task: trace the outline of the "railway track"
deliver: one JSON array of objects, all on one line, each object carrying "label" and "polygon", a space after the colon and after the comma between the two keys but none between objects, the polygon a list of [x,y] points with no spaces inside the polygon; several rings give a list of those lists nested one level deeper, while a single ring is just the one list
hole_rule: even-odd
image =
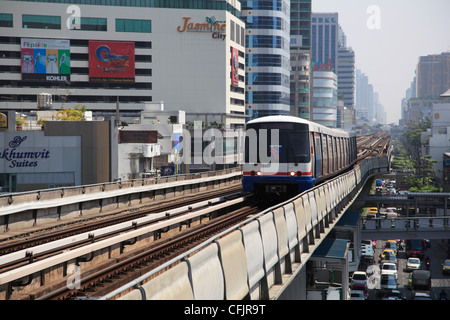
[{"label": "railway track", "polygon": [[[232,186],[232,187],[211,192],[198,194],[193,196],[185,197],[181,199],[165,201],[160,201],[153,204],[120,211],[105,215],[80,219],[74,222],[63,222],[49,226],[45,226],[15,234],[11,237],[0,240],[0,256],[27,248],[69,237],[75,235],[132,220],[137,219],[150,214],[154,214],[173,209],[179,207],[191,205],[201,202],[203,200],[207,201],[216,197],[231,195],[241,191],[241,186]],[[0,265],[0,273],[1,271],[1,263]]]},{"label": "railway track", "polygon": [[[178,250],[185,250],[185,243],[193,242],[195,238],[203,239],[207,236],[189,236],[191,240],[177,240],[178,244],[171,241],[188,230],[194,230],[209,221],[227,226],[220,217],[222,213],[242,205],[248,197],[236,193],[233,187],[227,191],[232,194],[201,201],[191,199],[169,209],[166,202],[163,207],[149,213],[148,208],[142,212],[111,217],[91,224],[72,227],[46,235],[39,234],[31,239],[17,239],[2,244],[3,251],[8,253],[0,255],[0,290],[0,299],[35,299],[56,291],[71,287],[69,281],[74,270],[83,275],[81,283],[87,282],[90,288],[93,277],[101,277],[95,284],[111,277],[104,273],[115,276],[133,267],[121,265],[132,262],[130,266],[142,264],[135,262],[141,259],[145,263],[151,258],[142,258],[142,255],[150,255],[152,260]],[[56,270],[58,281],[49,281],[52,270]],[[152,247],[153,253],[143,253],[146,249]],[[118,271],[112,270],[112,264],[115,270],[120,266]],[[202,200],[206,195],[199,195]],[[61,297],[71,296],[70,293]],[[130,279],[129,275],[123,278]]]},{"label": "railway track", "polygon": [[95,298],[106,294],[118,288],[145,273],[156,268],[165,262],[188,250],[193,248],[210,237],[246,219],[249,215],[258,213],[260,210],[254,206],[246,206],[230,213],[179,233],[173,237],[155,242],[153,245],[141,250],[127,254],[114,264],[105,268],[98,268],[90,271],[90,274],[80,279],[78,288],[71,288],[66,285],[45,295],[41,296],[38,300],[79,299]]},{"label": "railway track", "polygon": [[364,159],[368,157],[377,157],[381,156],[386,152],[388,147],[390,143],[390,138],[388,132],[379,132],[370,135],[360,136],[357,137],[357,145],[358,153],[357,157],[358,161],[362,161]]}]

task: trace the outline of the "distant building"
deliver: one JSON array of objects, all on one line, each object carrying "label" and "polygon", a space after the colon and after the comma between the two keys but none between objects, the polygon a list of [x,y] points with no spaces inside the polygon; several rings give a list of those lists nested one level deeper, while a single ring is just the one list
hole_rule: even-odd
[{"label": "distant building", "polygon": [[310,55],[306,51],[291,47],[291,99],[291,115],[300,117],[309,120],[311,116],[310,103],[311,97],[310,92],[311,80],[311,74],[310,65],[311,67]]},{"label": "distant building", "polygon": [[312,82],[311,73],[311,25],[312,14],[311,11],[311,0],[291,0],[290,23],[290,35],[291,39],[290,48],[291,74],[290,87],[290,99],[291,115],[297,116],[309,120],[311,115],[311,86]]},{"label": "distant building", "polygon": [[335,69],[338,51],[338,36],[339,32],[338,13],[312,13],[312,44],[311,48],[312,52],[312,63],[328,64],[330,60],[333,67]]},{"label": "distant building", "polygon": [[416,72],[416,82],[417,88],[416,97],[428,97],[433,96],[437,97],[450,88],[450,52],[442,52],[444,53],[425,56],[420,56]]},{"label": "distant building", "polygon": [[373,125],[373,86],[369,82],[368,76],[361,71],[362,70],[356,69],[356,102],[355,109],[356,113],[357,125]]},{"label": "distant building", "polygon": [[338,49],[338,53],[336,69],[336,73],[338,77],[338,95],[342,96],[342,98],[345,107],[351,108],[355,108],[356,75],[355,66],[355,54],[352,48],[342,47]]},{"label": "distant building", "polygon": [[444,154],[450,152],[450,103],[433,103],[431,113],[431,134],[429,138],[428,145],[429,154],[431,155],[432,159],[436,161],[434,167],[437,178],[442,180],[444,177]]},{"label": "distant building", "polygon": [[337,108],[338,104],[337,87],[337,75],[331,71],[313,71],[313,107],[311,120],[315,122],[319,123],[328,127],[337,128]]}]

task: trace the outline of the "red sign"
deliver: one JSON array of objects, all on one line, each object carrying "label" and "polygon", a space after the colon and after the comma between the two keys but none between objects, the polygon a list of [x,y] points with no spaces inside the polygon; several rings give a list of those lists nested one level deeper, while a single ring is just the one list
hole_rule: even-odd
[{"label": "red sign", "polygon": [[135,78],[135,46],[134,42],[102,41],[89,41],[89,77],[90,81],[121,82],[134,82]]},{"label": "red sign", "polygon": [[239,81],[239,77],[238,73],[239,69],[239,53],[238,49],[232,47],[231,50],[231,83],[233,86],[237,86]]}]

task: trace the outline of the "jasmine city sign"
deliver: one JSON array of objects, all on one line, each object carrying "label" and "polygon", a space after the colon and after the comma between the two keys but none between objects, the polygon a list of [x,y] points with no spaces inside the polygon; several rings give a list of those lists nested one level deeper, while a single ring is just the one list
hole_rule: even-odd
[{"label": "jasmine city sign", "polygon": [[225,35],[226,29],[226,25],[225,21],[219,21],[213,16],[211,17],[206,17],[206,22],[192,22],[191,17],[183,17],[183,24],[177,27],[177,31],[181,33],[186,32],[204,32],[211,33],[213,39],[220,39],[225,40],[226,34]]}]

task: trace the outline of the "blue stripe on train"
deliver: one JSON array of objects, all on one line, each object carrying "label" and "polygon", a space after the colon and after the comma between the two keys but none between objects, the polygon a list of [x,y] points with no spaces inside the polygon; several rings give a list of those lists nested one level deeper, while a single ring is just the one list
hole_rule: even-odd
[{"label": "blue stripe on train", "polygon": [[269,184],[298,184],[299,188],[297,191],[302,192],[309,189],[313,187],[315,180],[311,177],[266,177],[259,177],[243,176],[242,180],[243,188],[243,192],[255,192],[254,184],[260,184],[264,185]]}]

